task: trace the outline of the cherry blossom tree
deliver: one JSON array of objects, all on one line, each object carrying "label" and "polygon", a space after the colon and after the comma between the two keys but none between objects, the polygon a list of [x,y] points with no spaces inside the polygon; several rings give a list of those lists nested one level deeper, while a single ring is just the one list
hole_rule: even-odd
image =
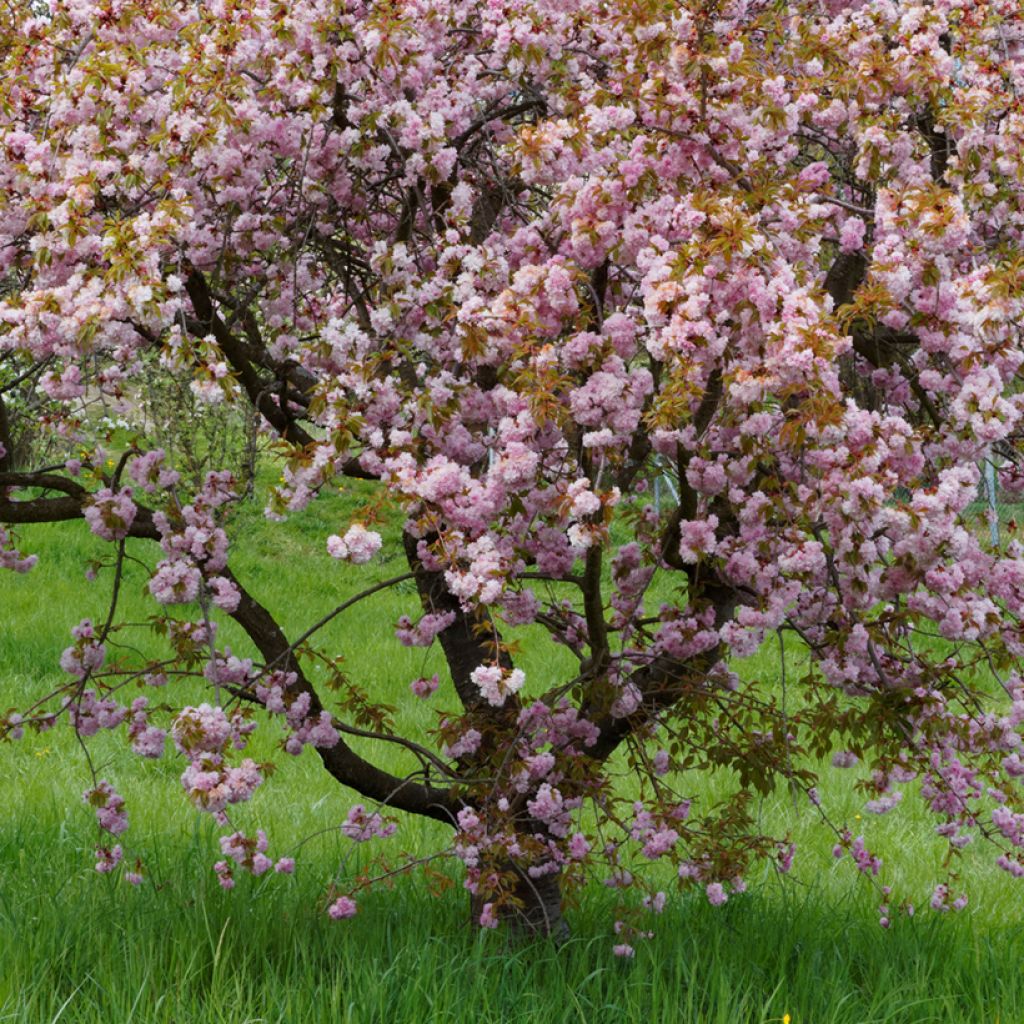
[{"label": "cherry blossom tree", "polygon": [[[0,18],[0,565],[23,573],[34,565],[18,526],[75,519],[109,544],[110,615],[74,625],[59,688],[0,714],[0,736],[16,740],[26,729],[119,730],[140,757],[179,757],[186,796],[225,827],[218,878],[295,867],[267,853],[278,838],[235,831],[230,810],[260,787],[265,768],[245,755],[252,730],[280,729],[282,758],[313,746],[328,773],[360,798],[340,828],[354,842],[390,834],[403,811],[449,824],[477,921],[563,933],[562,893],[592,876],[622,889],[621,956],[668,898],[641,870],[660,863],[719,905],[759,858],[788,871],[795,851],[787,836],[761,834],[750,797],[781,783],[803,793],[844,856],[880,888],[882,925],[901,909],[867,840],[832,819],[815,786],[821,763],[860,770],[870,812],[892,811],[909,782],[954,854],[977,837],[1011,876],[1023,875],[1024,549],[1012,531],[994,546],[975,509],[982,461],[997,461],[1004,489],[1020,492],[1024,299],[1024,23],[1017,0],[64,0],[42,6],[11,0]],[[111,447],[89,413],[96,400],[129,405],[143,371],[190,372],[198,397],[257,410],[283,476],[266,509],[274,522],[316,501],[343,477],[363,478],[402,524],[400,550],[409,570],[349,598],[299,636],[284,633],[272,604],[232,572],[227,513],[238,495],[230,472],[214,471],[195,489],[143,435]],[[441,645],[448,671],[406,683],[444,711],[433,734],[405,736],[360,688],[318,693],[311,667],[321,624],[404,578],[415,581],[419,606],[380,628],[405,645]],[[119,587],[129,538],[152,542],[150,592],[167,656],[143,661],[119,647]],[[101,828],[96,868],[137,882],[146,868],[122,857],[131,798],[97,777],[85,793]],[[781,696],[776,680],[741,681],[734,660],[786,639],[806,646],[812,667]],[[508,636],[527,623],[577,662],[568,676],[525,676]],[[372,564],[387,532],[363,516],[319,540],[341,562]],[[28,388],[38,428],[64,447],[54,465],[14,461],[19,394]],[[715,805],[693,798],[680,781],[692,769],[732,770],[738,785]],[[147,685],[173,706],[176,679],[205,674],[210,700],[167,713],[150,706]],[[416,760],[409,774],[359,753],[368,735]],[[217,642],[224,616],[241,626],[258,654],[240,658]],[[356,914],[361,884],[327,897],[333,918]],[[963,906],[955,881],[937,879],[933,907]]]}]

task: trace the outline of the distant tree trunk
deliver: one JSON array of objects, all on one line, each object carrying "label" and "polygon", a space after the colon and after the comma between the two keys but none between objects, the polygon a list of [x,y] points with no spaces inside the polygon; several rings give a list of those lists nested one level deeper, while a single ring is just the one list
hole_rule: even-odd
[{"label": "distant tree trunk", "polygon": [[14,471],[15,465],[10,425],[6,407],[1,392],[0,395],[0,449],[0,471]]}]

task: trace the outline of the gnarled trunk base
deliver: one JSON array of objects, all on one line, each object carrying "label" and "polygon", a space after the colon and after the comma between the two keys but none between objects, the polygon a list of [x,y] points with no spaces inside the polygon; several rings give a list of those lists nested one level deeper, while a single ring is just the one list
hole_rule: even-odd
[{"label": "gnarled trunk base", "polygon": [[[537,879],[531,878],[523,868],[515,866],[508,869],[516,876],[514,894],[520,905],[505,904],[498,911],[499,920],[513,933],[525,938],[534,937],[548,937],[564,942],[569,936],[569,929],[562,912],[561,880],[559,874],[549,874]],[[486,900],[475,894],[471,896],[471,927],[480,927],[480,917]]]}]

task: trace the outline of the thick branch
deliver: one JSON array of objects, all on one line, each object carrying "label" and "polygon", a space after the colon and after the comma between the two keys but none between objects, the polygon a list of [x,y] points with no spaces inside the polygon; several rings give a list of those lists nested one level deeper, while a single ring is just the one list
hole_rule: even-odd
[{"label": "thick branch", "polygon": [[513,667],[509,654],[501,647],[496,628],[483,613],[475,615],[464,611],[459,600],[449,591],[442,572],[427,570],[417,554],[417,539],[407,532],[403,538],[408,563],[415,577],[422,604],[426,612],[454,614],[455,620],[438,635],[457,694],[466,710],[487,714],[491,717],[518,713],[521,704],[516,697],[510,697],[502,708],[497,709],[490,706],[470,677],[473,670],[482,665],[497,662],[508,671]]},{"label": "thick branch", "polygon": [[22,501],[14,501],[5,497],[0,497],[0,522],[15,525],[66,521],[81,518],[82,514],[82,507],[80,502],[71,497],[53,498],[39,498]]},{"label": "thick branch", "polygon": [[33,487],[48,490],[55,490],[84,501],[88,496],[87,490],[75,480],[50,472],[15,472],[0,472],[0,488],[22,488]]},{"label": "thick branch", "polygon": [[1,392],[0,395],[0,471],[7,471],[13,469],[13,442],[11,437],[10,424],[7,409]]},{"label": "thick branch", "polygon": [[935,120],[930,111],[918,116],[916,120],[916,126],[928,144],[930,151],[930,171],[932,179],[935,183],[944,185],[950,159],[954,149],[954,144],[947,134],[938,130]]},{"label": "thick branch", "polygon": [[[917,372],[910,366],[900,346],[917,346],[918,338],[911,334],[899,334],[881,325],[876,325],[870,329],[855,327],[851,335],[854,351],[876,368],[882,368],[897,360],[918,403],[936,427],[941,426],[941,417],[933,402],[919,381]],[[868,264],[864,253],[839,254],[826,275],[824,287],[833,300],[833,308],[837,309],[852,302],[855,293],[867,276]]]},{"label": "thick branch", "polygon": [[608,663],[609,650],[602,589],[602,549],[599,544],[594,544],[587,550],[583,588],[584,608],[591,654],[591,663],[589,667],[596,673],[602,672]]},{"label": "thick branch", "polygon": [[536,97],[518,103],[514,103],[500,109],[486,111],[484,115],[478,118],[473,122],[461,133],[453,139],[451,144],[457,151],[461,151],[469,140],[479,131],[487,125],[495,121],[509,121],[522,114],[535,111],[543,115],[546,111],[546,103],[542,98]]},{"label": "thick branch", "polygon": [[856,291],[866,278],[868,264],[865,255],[859,251],[852,253],[840,253],[829,268],[824,283],[825,291],[832,297],[834,311],[850,303]]},{"label": "thick branch", "polygon": [[[391,807],[452,824],[460,805],[447,790],[434,788],[429,782],[421,783],[408,778],[400,778],[375,766],[353,751],[342,739],[332,748],[317,748],[317,752],[329,773],[340,782],[372,800],[386,804]],[[269,611],[253,598],[229,571],[222,574],[233,581],[241,596],[238,608],[230,615],[245,631],[260,652],[266,662],[278,664],[286,671],[295,673],[297,678],[294,689],[310,696],[310,715],[316,717],[324,709],[319,696],[301,670],[292,648],[280,627]]]},{"label": "thick branch", "polygon": [[286,397],[279,403],[275,401],[270,388],[260,377],[246,353],[246,345],[236,337],[217,313],[205,278],[199,270],[193,269],[186,279],[186,288],[198,321],[195,325],[187,324],[192,332],[201,337],[206,333],[212,333],[220,348],[231,365],[252,404],[281,436],[295,444],[307,445],[314,439],[288,414]]},{"label": "thick branch", "polygon": [[[930,170],[932,178],[937,184],[945,184],[949,162],[955,151],[955,144],[947,132],[940,130],[936,123],[935,117],[931,109],[927,109],[916,118],[916,125],[928,144],[930,151]],[[938,41],[941,48],[947,55],[952,55],[952,39],[949,32],[941,34]]]},{"label": "thick branch", "polygon": [[[664,530],[661,546],[661,556],[668,565],[689,573],[692,568],[682,561],[679,553],[680,531],[681,523],[692,518],[696,514],[698,501],[697,495],[687,480],[686,469],[692,453],[680,449],[677,458],[677,471],[680,499]],[[723,389],[721,369],[716,368],[710,375],[704,392],[693,419],[696,437],[701,438],[708,428],[721,400]]]}]

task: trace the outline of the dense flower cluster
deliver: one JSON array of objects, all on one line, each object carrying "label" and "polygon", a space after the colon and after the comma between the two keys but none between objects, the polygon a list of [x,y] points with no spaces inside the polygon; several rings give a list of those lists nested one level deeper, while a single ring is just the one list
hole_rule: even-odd
[{"label": "dense flower cluster", "polygon": [[368,531],[360,524],[353,524],[342,538],[336,535],[328,536],[327,549],[332,557],[342,560],[346,560],[356,564],[362,564],[370,561],[375,553],[380,549],[382,542],[380,535],[372,531]]}]

